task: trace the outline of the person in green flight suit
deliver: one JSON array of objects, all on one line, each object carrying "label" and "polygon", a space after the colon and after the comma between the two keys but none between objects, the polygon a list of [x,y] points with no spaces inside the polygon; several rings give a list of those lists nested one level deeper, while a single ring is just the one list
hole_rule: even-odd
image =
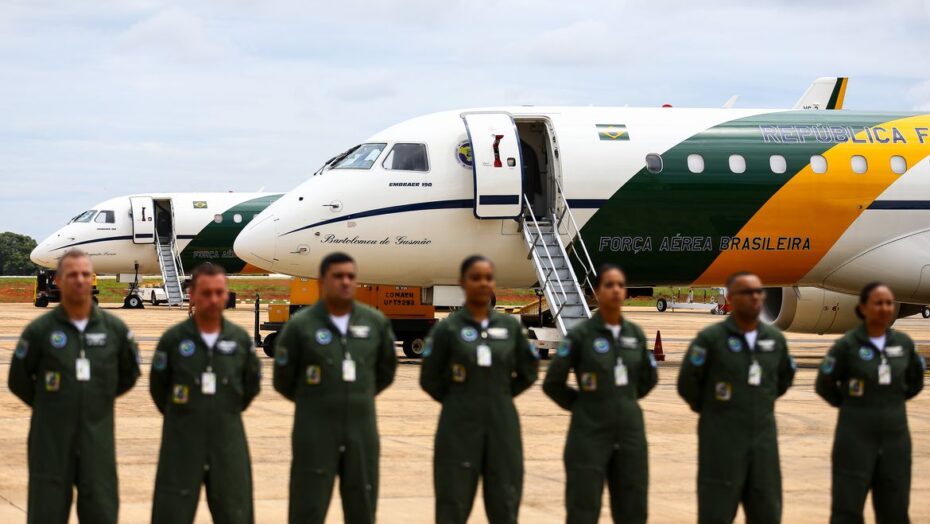
[{"label": "person in green flight suit", "polygon": [[465,305],[434,326],[423,352],[420,385],[431,397],[442,404],[434,448],[435,520],[443,524],[465,524],[471,511],[479,479],[483,476],[483,493],[487,519],[492,524],[517,522],[523,482],[523,457],[519,418],[512,399],[532,385],[537,378],[539,356],[518,320],[491,309],[495,286],[493,264],[488,258],[476,255],[465,259],[460,268],[460,283],[465,295]]},{"label": "person in green flight suit", "polygon": [[92,301],[93,269],[89,255],[79,250],[69,250],[58,261],[55,280],[60,290],[61,301],[59,306],[28,324],[18,341],[9,370],[9,389],[32,409],[28,446],[29,487],[28,492],[27,523],[68,523],[74,486],[77,490],[77,514],[80,522],[117,523],[119,503],[114,434],[114,400],[133,387],[140,373],[138,349],[132,333],[120,319],[98,308]]},{"label": "person in green flight suit", "polygon": [[261,368],[250,336],[245,330],[224,318],[223,311],[228,299],[228,283],[225,269],[208,262],[196,267],[191,275],[190,300],[195,306],[195,314],[170,328],[162,335],[153,354],[150,378],[150,393],[155,404],[164,417],[152,512],[152,523],[180,524],[193,522],[202,484],[206,487],[208,506],[215,523],[252,523],[254,519],[250,457],[241,415],[260,391]]},{"label": "person in green flight suit", "polygon": [[871,488],[876,521],[880,524],[909,522],[908,512],[911,477],[911,443],[905,403],[922,391],[926,364],[909,336],[890,327],[896,318],[896,311],[893,293],[885,284],[874,282],[863,287],[856,312],[864,323],[849,331],[833,345],[821,364],[816,381],[816,392],[839,411],[832,454],[832,491],[831,524],[864,523],[863,511],[867,495]]},{"label": "person in green flight suit", "polygon": [[782,491],[774,403],[792,384],[796,368],[783,335],[778,329],[759,321],[765,294],[760,279],[752,273],[740,272],[729,277],[727,283],[727,300],[732,304],[732,313],[726,320],[703,329],[691,343],[682,364],[678,380],[678,391],[693,411],[699,413],[698,434],[698,521],[703,524],[732,523],[738,508],[742,502],[747,524],[780,523],[782,512]]},{"label": "person in green flight suit", "polygon": [[[604,481],[608,483],[613,521],[617,523],[643,523],[647,522],[648,459],[644,420],[637,400],[648,394],[658,382],[657,365],[640,327],[622,316],[622,306],[626,296],[625,275],[618,266],[607,264],[599,268],[594,284],[599,306],[592,318],[574,327],[562,343],[548,369],[543,385],[543,391],[561,407],[573,412],[564,454],[567,481],[565,499],[568,524],[599,522]],[[568,387],[567,380],[573,369],[580,389]]]},{"label": "person in green flight suit", "polygon": [[378,494],[380,442],[376,424],[375,397],[393,382],[397,364],[394,335],[390,323],[381,313],[354,300],[357,284],[357,266],[348,254],[336,252],[325,256],[320,265],[320,300],[313,306],[299,311],[288,321],[277,340],[275,351],[274,388],[296,404],[292,440],[292,458],[289,501],[289,520],[292,524],[323,523],[330,503],[335,478],[338,474],[345,522],[355,524],[374,523]]}]

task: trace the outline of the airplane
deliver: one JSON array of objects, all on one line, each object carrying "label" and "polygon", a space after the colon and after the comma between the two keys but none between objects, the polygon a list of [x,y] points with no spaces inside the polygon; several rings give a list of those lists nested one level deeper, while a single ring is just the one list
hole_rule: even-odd
[{"label": "airplane", "polygon": [[70,248],[80,248],[88,253],[98,274],[132,275],[130,291],[124,299],[124,306],[135,308],[142,307],[141,298],[132,291],[142,275],[161,275],[165,282],[169,304],[180,304],[183,299],[182,281],[185,269],[189,271],[199,264],[207,261],[221,265],[230,273],[266,273],[237,257],[232,248],[235,237],[253,218],[279,197],[282,193],[160,193],[125,195],[106,200],[75,216],[64,226],[39,243],[31,254],[32,262],[53,270],[60,256]]},{"label": "airplane", "polygon": [[[930,230],[923,224],[930,216],[930,114],[790,109],[719,109],[520,106],[447,111],[414,118],[380,132],[327,162],[317,173],[268,207],[240,233],[233,248],[241,259],[270,271],[312,278],[323,255],[340,249],[357,258],[364,281],[428,287],[453,286],[458,280],[456,261],[477,252],[494,259],[498,283],[506,287],[542,286],[550,304],[590,315],[582,290],[601,263],[617,263],[626,269],[629,286],[721,286],[732,271],[753,269],[770,288],[766,302],[766,317],[784,330],[835,334],[855,325],[856,294],[864,283],[877,279],[888,283],[900,301],[899,315],[916,314],[930,298]],[[835,107],[842,104],[846,79],[829,92]]]}]

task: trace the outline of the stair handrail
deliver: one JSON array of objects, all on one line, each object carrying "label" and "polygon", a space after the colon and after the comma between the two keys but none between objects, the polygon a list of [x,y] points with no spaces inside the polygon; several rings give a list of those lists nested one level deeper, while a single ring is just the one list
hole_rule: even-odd
[{"label": "stair handrail", "polygon": [[[542,238],[542,233],[537,220],[530,206],[526,206],[526,210],[528,211],[534,227],[537,233],[537,237],[533,242],[533,246],[531,247],[535,252],[535,242],[538,240],[543,240],[543,246],[550,268],[556,268],[548,246]],[[560,279],[555,280],[559,285],[563,299],[560,302],[564,303],[567,299],[567,293]],[[554,223],[553,226],[553,236],[558,237],[557,227]],[[542,284],[544,288],[547,287],[550,280],[548,274],[546,277],[546,281]],[[524,194],[524,201],[529,202],[528,197]],[[571,272],[571,267],[566,269]]]},{"label": "stair handrail", "polygon": [[[592,292],[595,297],[593,283],[589,276],[597,277],[597,272],[592,259],[581,235],[580,229],[569,206],[560,181],[556,177],[555,179],[557,198],[560,199],[564,210],[561,217],[555,225],[556,235],[559,226],[566,215],[569,217],[571,228],[568,232],[573,253],[579,261],[585,272],[585,282]],[[585,258],[583,260],[574,248],[574,244],[576,241],[580,244]]]}]

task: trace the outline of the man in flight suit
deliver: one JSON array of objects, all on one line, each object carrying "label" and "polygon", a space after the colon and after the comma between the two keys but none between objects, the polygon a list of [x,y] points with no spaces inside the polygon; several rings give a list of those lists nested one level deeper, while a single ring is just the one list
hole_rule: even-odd
[{"label": "man in flight suit", "polygon": [[374,397],[393,382],[397,363],[393,333],[389,322],[380,312],[354,301],[357,269],[353,259],[344,253],[333,253],[323,259],[320,269],[321,298],[316,304],[297,313],[288,321],[275,344],[274,388],[296,404],[292,440],[292,460],[289,501],[289,519],[291,523],[323,523],[329,506],[335,477],[340,476],[340,490],[345,521],[349,523],[374,523],[378,491],[379,439],[377,429]]},{"label": "man in flight suit", "polygon": [[92,301],[93,270],[90,259],[83,251],[72,250],[63,254],[58,263],[55,279],[61,294],[61,305],[31,322],[23,331],[10,366],[9,389],[32,408],[28,448],[29,482],[27,521],[31,523],[67,523],[69,518],[73,487],[77,486],[77,514],[80,522],[101,523],[117,523],[119,501],[114,438],[114,399],[131,389],[139,376],[138,350],[132,334],[121,320],[99,309]]},{"label": "man in flight suit", "polygon": [[206,263],[193,270],[190,289],[190,301],[196,305],[194,316],[168,329],[162,336],[153,355],[150,379],[150,393],[164,420],[152,513],[152,523],[193,523],[202,484],[206,484],[207,500],[214,521],[220,523],[250,523],[254,522],[250,458],[241,415],[259,392],[261,371],[251,338],[245,330],[225,319],[222,314],[228,299],[227,276],[222,266]]},{"label": "man in flight suit", "polygon": [[764,295],[761,280],[754,274],[743,272],[730,276],[727,285],[727,298],[733,307],[730,317],[701,331],[689,347],[678,378],[678,391],[694,411],[700,414],[698,429],[699,444],[698,499],[699,522],[705,524],[732,523],[741,501],[749,524],[780,522],[782,512],[781,479],[774,409],[774,401],[788,390],[793,380],[796,365],[788,352],[786,341],[780,331],[759,321]]}]

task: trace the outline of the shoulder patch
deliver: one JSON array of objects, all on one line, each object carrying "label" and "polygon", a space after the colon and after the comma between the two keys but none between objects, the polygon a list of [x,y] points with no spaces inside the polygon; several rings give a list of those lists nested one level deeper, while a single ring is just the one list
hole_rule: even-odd
[{"label": "shoulder patch", "polygon": [[422,352],[422,358],[426,358],[430,356],[432,352],[433,342],[432,343],[432,338],[427,338],[425,341],[424,348]]},{"label": "shoulder patch", "polygon": [[286,347],[282,345],[278,345],[275,349],[275,364],[279,366],[286,366],[288,363],[288,351]]},{"label": "shoulder patch", "polygon": [[160,351],[155,351],[153,354],[152,367],[154,370],[159,371],[166,369],[167,365],[167,353]]},{"label": "shoulder patch", "polygon": [[833,355],[827,355],[822,362],[820,368],[821,372],[828,375],[833,373],[835,369],[836,359]]},{"label": "shoulder patch", "polygon": [[532,357],[536,360],[540,360],[540,355],[537,347],[536,346],[535,342],[529,340],[528,349]]},{"label": "shoulder patch", "polygon": [[28,352],[29,344],[28,339],[20,338],[18,342],[14,353],[14,357],[19,359],[23,359],[27,356]]},{"label": "shoulder patch", "polygon": [[650,365],[653,368],[657,368],[657,362],[654,355],[653,351],[648,351],[648,357]]},{"label": "shoulder patch", "polygon": [[569,340],[563,339],[558,348],[556,353],[557,357],[561,357],[563,358],[569,356],[571,348],[571,344]]},{"label": "shoulder patch", "polygon": [[698,367],[703,366],[706,361],[707,350],[701,346],[694,344],[689,351],[689,360],[691,364]]}]

